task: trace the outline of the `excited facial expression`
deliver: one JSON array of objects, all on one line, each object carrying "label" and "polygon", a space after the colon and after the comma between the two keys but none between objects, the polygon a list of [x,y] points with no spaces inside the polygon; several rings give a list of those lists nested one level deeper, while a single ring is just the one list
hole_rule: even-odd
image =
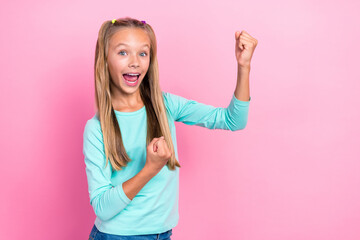
[{"label": "excited facial expression", "polygon": [[109,44],[107,61],[110,75],[112,79],[110,82],[112,94],[121,95],[131,95],[138,91],[141,83],[148,70],[150,62],[150,40],[146,32],[139,28],[123,28],[115,33],[109,40]]}]

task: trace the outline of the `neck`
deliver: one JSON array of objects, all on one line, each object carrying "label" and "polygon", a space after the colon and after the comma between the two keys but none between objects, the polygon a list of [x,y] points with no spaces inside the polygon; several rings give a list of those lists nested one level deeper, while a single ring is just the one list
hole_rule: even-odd
[{"label": "neck", "polygon": [[116,92],[112,93],[112,104],[114,109],[120,111],[131,111],[136,110],[144,106],[144,104],[141,98],[140,94],[140,90],[139,88],[136,92],[129,94],[122,93]]}]

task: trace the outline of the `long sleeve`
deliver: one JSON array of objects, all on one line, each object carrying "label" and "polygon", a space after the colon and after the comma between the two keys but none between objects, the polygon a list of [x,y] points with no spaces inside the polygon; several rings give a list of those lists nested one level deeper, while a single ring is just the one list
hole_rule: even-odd
[{"label": "long sleeve", "polygon": [[90,203],[93,208],[95,213],[101,220],[105,221],[110,219],[116,215],[126,207],[131,201],[123,191],[122,184],[115,186],[112,185],[111,180],[112,171],[110,163],[109,161],[105,169],[106,160],[104,151],[103,136],[101,131],[100,122],[94,118],[89,120],[88,120],[85,126],[83,137],[83,153],[85,157],[86,172],[88,184],[88,188],[90,199]]},{"label": "long sleeve", "polygon": [[189,125],[194,125],[208,128],[209,129],[221,129],[235,131],[244,129],[247,123],[249,106],[251,100],[251,96],[248,101],[242,101],[236,98],[234,94],[233,94],[230,102],[227,108],[213,106],[200,103],[194,100],[190,100],[174,94],[163,92],[164,100],[167,102],[168,110],[173,117],[175,121],[179,121]]}]

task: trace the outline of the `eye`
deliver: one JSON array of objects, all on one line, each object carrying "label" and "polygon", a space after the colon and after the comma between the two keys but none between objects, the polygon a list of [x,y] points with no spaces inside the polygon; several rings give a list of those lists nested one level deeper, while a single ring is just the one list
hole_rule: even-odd
[{"label": "eye", "polygon": [[120,51],[119,54],[122,55],[121,53],[126,52],[124,51]]},{"label": "eye", "polygon": [[143,52],[145,55],[142,56],[147,56],[147,53],[146,52]]}]

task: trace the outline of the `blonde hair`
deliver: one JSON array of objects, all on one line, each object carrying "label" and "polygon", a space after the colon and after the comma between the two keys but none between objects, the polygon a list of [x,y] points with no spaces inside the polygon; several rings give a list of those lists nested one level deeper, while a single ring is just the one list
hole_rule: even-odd
[{"label": "blonde hair", "polygon": [[123,142],[118,121],[113,108],[110,87],[110,76],[107,61],[109,39],[119,30],[123,28],[139,28],[143,30],[148,34],[150,41],[150,64],[147,72],[140,86],[140,92],[141,98],[145,105],[147,117],[147,125],[146,148],[152,139],[156,137],[164,136],[166,142],[172,154],[167,164],[170,170],[175,170],[175,166],[181,167],[175,156],[174,146],[172,140],[161,89],[159,83],[159,77],[157,55],[157,44],[155,35],[151,26],[136,19],[127,17],[118,19],[111,21],[105,21],[100,28],[96,45],[94,70],[95,86],[95,96],[97,111],[97,115],[99,118],[103,135],[106,164],[110,161],[114,171],[121,170],[131,160],[127,154]]}]

